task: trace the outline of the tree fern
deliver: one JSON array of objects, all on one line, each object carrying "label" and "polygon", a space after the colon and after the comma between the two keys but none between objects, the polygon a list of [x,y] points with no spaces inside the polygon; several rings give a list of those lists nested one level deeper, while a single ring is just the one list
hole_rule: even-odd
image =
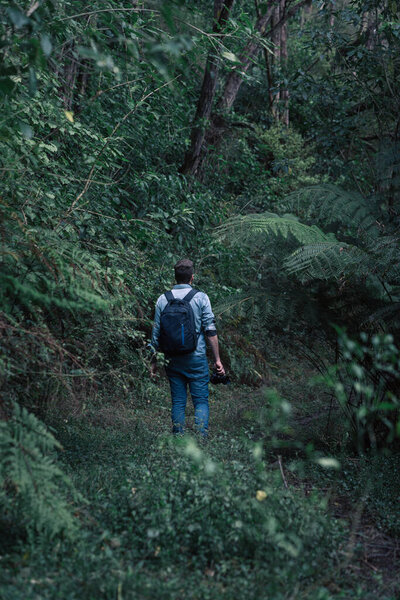
[{"label": "tree fern", "polygon": [[239,242],[247,241],[254,242],[257,237],[261,242],[264,238],[272,236],[280,236],[287,240],[290,236],[301,244],[305,244],[317,242],[326,242],[330,240],[332,236],[326,234],[318,227],[314,225],[309,226],[302,223],[293,215],[280,216],[276,214],[268,212],[253,214],[236,216],[228,220],[217,229],[217,235],[221,238],[230,239]]},{"label": "tree fern", "polygon": [[316,323],[316,307],[308,303],[307,293],[305,289],[284,281],[279,277],[253,282],[249,282],[246,292],[239,292],[214,305],[214,313],[228,322],[235,324],[244,320],[254,324],[255,320],[260,327],[266,326],[270,328],[279,327],[286,327],[293,321],[298,321],[301,316],[306,314],[310,324]]},{"label": "tree fern", "polygon": [[284,262],[286,268],[290,274],[296,274],[301,276],[305,279],[314,279],[338,280],[349,267],[359,263],[357,256],[362,253],[359,249],[347,244],[338,242],[324,242],[316,244],[309,244],[298,249],[289,256]]},{"label": "tree fern", "polygon": [[[264,247],[264,256],[281,256],[280,268],[270,260],[261,262],[264,266],[262,279],[257,286],[267,286],[285,271],[290,276],[294,275],[302,284],[321,281],[336,284],[336,299],[330,291],[329,305],[338,315],[342,314],[338,300],[341,295],[347,297],[346,312],[355,316],[362,323],[378,322],[368,317],[374,314],[384,323],[385,319],[393,321],[394,311],[378,311],[388,305],[396,305],[400,300],[400,252],[399,237],[379,225],[377,221],[378,210],[374,204],[357,193],[347,192],[333,186],[314,186],[290,195],[284,202],[284,207],[296,212],[298,216],[286,214],[282,216],[272,213],[240,215],[228,220],[217,232],[220,237],[235,244],[245,243],[258,254],[260,247]],[[267,319],[274,320],[274,303],[266,303],[265,298],[271,295],[271,288],[263,288],[263,297],[257,301],[260,311]],[[289,317],[296,305],[295,298],[300,290],[299,285],[297,293],[288,280],[286,285],[280,281],[292,301],[287,303]],[[286,241],[286,255],[282,255],[282,240]],[[277,305],[282,305],[280,292],[275,299]],[[313,224],[302,223],[298,220],[299,216]],[[320,230],[321,223],[325,226],[329,233]],[[354,299],[349,299],[354,288]],[[293,252],[293,243],[299,246]],[[332,232],[333,228],[336,232],[336,237]]]},{"label": "tree fern", "polygon": [[400,270],[399,265],[400,253],[397,239],[385,236],[389,239],[370,240],[368,244],[363,247],[359,247],[342,242],[334,243],[322,243],[303,246],[291,254],[284,262],[285,266],[290,274],[297,274],[304,280],[316,279],[337,280],[343,277],[367,281],[376,277],[382,281],[385,281],[388,286],[400,283]]},{"label": "tree fern", "polygon": [[338,228],[348,234],[352,233],[359,235],[360,230],[374,236],[379,233],[377,222],[379,211],[375,201],[365,199],[360,193],[354,191],[348,192],[336,186],[326,184],[307,187],[301,189],[288,195],[282,203],[283,209],[293,212],[304,222],[311,223],[327,228],[334,226],[334,230]]},{"label": "tree fern", "polygon": [[61,533],[72,535],[77,531],[77,524],[72,512],[71,498],[82,500],[73,487],[70,481],[57,464],[54,458],[54,452],[62,447],[40,420],[26,410],[14,403],[12,414],[8,420],[0,422],[0,501],[3,511],[3,518],[10,518],[31,531],[43,532],[51,536]]}]

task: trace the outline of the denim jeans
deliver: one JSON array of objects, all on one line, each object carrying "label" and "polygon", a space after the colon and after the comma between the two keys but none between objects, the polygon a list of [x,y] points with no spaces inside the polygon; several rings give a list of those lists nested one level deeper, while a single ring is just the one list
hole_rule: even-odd
[{"label": "denim jeans", "polygon": [[209,406],[208,402],[209,392],[208,388],[209,378],[209,371],[206,357],[196,357],[192,356],[185,357],[177,357],[171,360],[170,364],[166,367],[166,371],[170,384],[172,403],[172,409],[171,413],[173,430],[174,434],[184,433],[185,421],[185,413],[187,398],[187,385],[189,387],[195,411],[195,426],[202,436],[206,437],[208,432],[209,412]]}]

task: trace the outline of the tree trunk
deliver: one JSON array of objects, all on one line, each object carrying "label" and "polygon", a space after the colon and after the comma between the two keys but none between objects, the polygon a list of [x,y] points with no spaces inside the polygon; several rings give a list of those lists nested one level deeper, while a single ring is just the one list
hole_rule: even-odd
[{"label": "tree trunk", "polygon": [[[215,93],[217,69],[214,56],[207,63],[205,75],[192,131],[191,145],[185,156],[185,160],[179,172],[186,174],[196,172],[205,155],[202,151],[205,140],[209,143],[216,144],[225,130],[224,113],[229,112],[236,98],[243,81],[243,77],[254,62],[261,48],[259,41],[259,35],[265,35],[274,10],[281,0],[273,0],[264,15],[259,15],[256,22],[255,29],[258,35],[250,40],[240,56],[240,65],[234,68],[227,77],[223,91],[217,106],[217,114],[214,114],[211,120],[211,126],[207,131],[205,122],[211,115],[212,103]],[[301,8],[310,0],[301,0],[290,8],[276,23],[271,25],[268,35],[272,35],[275,30],[280,28]],[[212,66],[214,77],[214,82],[210,80],[209,70]],[[229,2],[225,1],[225,10]],[[233,6],[231,1],[229,9]],[[203,119],[203,124],[198,122]]]},{"label": "tree trunk", "polygon": [[[283,86],[281,90],[280,97],[281,102],[280,119],[285,126],[289,126],[289,91],[287,87]],[[281,65],[285,73],[287,63],[288,56],[287,45],[287,21],[284,21],[281,28],[280,51],[280,55]],[[281,0],[281,8],[282,16],[284,15],[286,7],[286,0]]]},{"label": "tree trunk", "polygon": [[[281,16],[282,2],[280,1],[279,5],[275,7],[273,12],[271,21],[272,25],[271,41],[273,45],[273,62],[275,69],[280,62],[281,46],[281,42],[282,26],[279,25]],[[274,121],[279,121],[279,111],[280,91],[279,86],[273,95],[273,100],[271,110]]]},{"label": "tree trunk", "polygon": [[331,29],[333,29],[335,22],[335,8],[333,0],[331,0],[330,3],[330,13],[329,24]]},{"label": "tree trunk", "polygon": [[[219,56],[214,51],[210,51],[207,60],[199,99],[191,133],[191,139],[190,146],[185,154],[184,162],[178,171],[184,174],[194,174],[197,170],[199,164],[207,126],[207,122],[210,117],[217,84],[218,73],[219,69]],[[220,33],[227,21],[235,0],[215,0],[214,5],[214,16],[213,33]]]},{"label": "tree trunk", "polygon": [[377,37],[378,20],[377,9],[372,9],[368,14],[368,18],[366,30],[366,47],[368,50],[372,50],[375,48]]},{"label": "tree trunk", "polygon": [[[240,57],[240,66],[232,70],[226,81],[225,87],[222,95],[217,105],[220,110],[225,112],[229,111],[237,97],[237,94],[243,81],[243,77],[247,72],[249,68],[253,63],[261,47],[257,39],[252,39],[246,46],[244,51]],[[309,0],[302,0],[293,6],[282,15],[277,22],[272,24],[270,33],[273,35],[274,31],[281,28],[302,6],[309,3]],[[260,35],[265,35],[268,25],[271,20],[272,14],[277,5],[274,1],[269,7],[264,15],[258,17],[255,29]]]},{"label": "tree trunk", "polygon": [[312,11],[312,0],[308,0],[303,8],[302,8],[300,20],[300,26],[302,29],[304,25],[306,20],[308,20],[309,17]]},{"label": "tree trunk", "polygon": [[[229,111],[235,100],[240,87],[243,81],[243,77],[247,72],[249,68],[253,63],[260,49],[260,45],[256,36],[249,41],[240,57],[240,67],[237,67],[231,71],[227,78],[222,96],[219,101],[217,106],[220,111],[225,112]],[[257,20],[255,27],[255,31],[260,35],[264,35],[266,29],[271,17],[274,7],[270,6],[267,10],[264,15],[260,15]]]}]

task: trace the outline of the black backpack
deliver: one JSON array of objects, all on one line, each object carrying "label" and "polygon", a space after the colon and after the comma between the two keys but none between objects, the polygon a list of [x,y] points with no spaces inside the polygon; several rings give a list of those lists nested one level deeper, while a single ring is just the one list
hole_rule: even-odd
[{"label": "black backpack", "polygon": [[168,303],[161,314],[160,321],[160,327],[159,346],[162,352],[170,356],[183,355],[193,352],[197,346],[198,336],[195,329],[195,320],[193,310],[190,304],[190,300],[198,293],[198,289],[192,289],[184,298],[180,299],[174,297],[171,291],[164,293]]}]

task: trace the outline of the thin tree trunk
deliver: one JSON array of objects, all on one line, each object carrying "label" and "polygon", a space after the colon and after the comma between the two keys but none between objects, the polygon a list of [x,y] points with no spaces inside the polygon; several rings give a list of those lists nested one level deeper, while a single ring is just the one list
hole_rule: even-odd
[{"label": "thin tree trunk", "polygon": [[[282,66],[284,73],[287,65],[288,56],[287,43],[287,21],[284,21],[281,28],[280,51],[281,66]],[[283,86],[281,90],[280,97],[282,107],[281,110],[281,116],[280,120],[284,125],[289,126],[289,91],[287,87]],[[286,0],[281,0],[281,10],[282,16],[284,15],[286,6]]]},{"label": "thin tree trunk", "polygon": [[368,50],[372,50],[375,48],[377,37],[378,17],[377,13],[377,9],[372,9],[368,14],[368,19],[366,31],[366,47]]},{"label": "thin tree trunk", "polygon": [[[257,36],[249,41],[240,57],[240,66],[231,71],[226,81],[223,93],[217,105],[218,109],[224,112],[229,111],[233,104],[243,80],[243,77],[247,72],[249,68],[253,63],[260,49],[260,45]],[[261,36],[264,35],[272,14],[274,7],[272,4],[267,10],[264,15],[260,15],[257,20],[255,27],[256,33]]]},{"label": "thin tree trunk", "polygon": [[309,17],[312,11],[312,0],[308,0],[304,7],[302,8],[300,20],[300,26],[302,29],[305,23],[305,22]]},{"label": "thin tree trunk", "polygon": [[[211,113],[216,90],[219,67],[219,56],[215,54],[215,51],[210,51],[207,60],[199,99],[191,133],[191,139],[190,146],[185,155],[184,161],[179,171],[184,174],[193,174],[197,171],[205,138],[206,130]],[[220,33],[227,21],[235,0],[215,0],[214,5],[214,16],[213,33]]]},{"label": "thin tree trunk", "polygon": [[335,11],[334,2],[331,0],[330,3],[330,13],[329,24],[331,29],[333,29],[335,22]]},{"label": "thin tree trunk", "polygon": [[[281,1],[278,6],[276,6],[273,12],[271,20],[272,26],[271,41],[273,45],[273,62],[275,69],[280,62],[281,42],[282,26],[279,25],[281,16]],[[272,115],[275,121],[279,121],[279,112],[280,90],[278,87],[273,95],[273,100],[271,109]]]},{"label": "thin tree trunk", "polygon": [[272,112],[273,108],[273,99],[274,101],[272,87],[273,89],[273,80],[271,66],[271,61],[270,56],[268,51],[265,47],[264,50],[264,54],[266,66],[267,77],[268,93],[268,98],[269,108]]},{"label": "thin tree trunk", "polygon": [[[268,105],[270,110],[272,109],[273,99],[272,89],[273,83],[273,79],[272,75],[271,64],[270,51],[263,45],[263,50],[266,67],[267,76],[268,94]],[[258,19],[261,15],[259,7],[258,0],[255,0],[256,15]]]}]

